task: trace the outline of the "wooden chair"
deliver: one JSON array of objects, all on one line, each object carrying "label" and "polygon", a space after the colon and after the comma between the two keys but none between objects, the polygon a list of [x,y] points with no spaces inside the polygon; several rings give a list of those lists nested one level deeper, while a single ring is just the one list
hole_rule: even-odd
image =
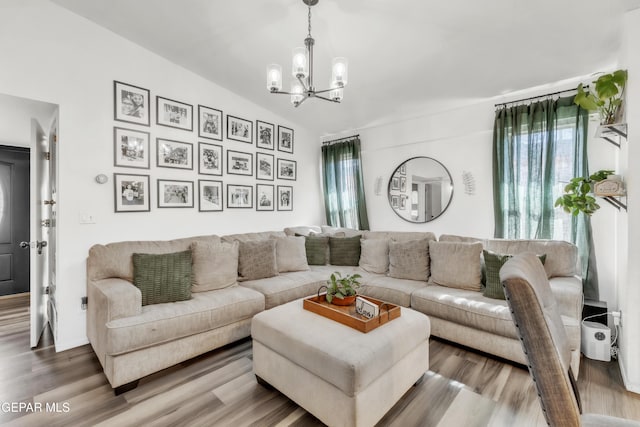
[{"label": "wooden chair", "polygon": [[568,427],[587,426],[591,427],[620,426],[640,426],[638,422],[601,415],[582,413],[580,399],[576,383],[570,368],[570,353],[567,336],[543,266],[538,257],[531,253],[524,253],[515,256],[506,262],[500,271],[500,277],[516,328],[520,337],[524,352],[527,356],[529,370],[537,389],[540,403],[548,425],[555,427]]}]

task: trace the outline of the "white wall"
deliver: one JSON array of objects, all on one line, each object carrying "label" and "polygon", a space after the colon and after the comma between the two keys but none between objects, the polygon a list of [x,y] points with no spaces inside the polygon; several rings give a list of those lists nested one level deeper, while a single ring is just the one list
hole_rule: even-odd
[{"label": "white wall", "polygon": [[[20,0],[0,3],[0,93],[47,101],[59,105],[59,163],[57,303],[59,333],[55,348],[62,350],[86,343],[85,312],[81,310],[80,298],[86,294],[85,259],[92,244],[124,240],[151,239],[166,239],[202,234],[224,234],[236,232],[281,229],[288,225],[321,223],[323,209],[317,192],[308,190],[319,188],[317,161],[319,150],[317,140],[308,130],[289,122],[186,70],[108,31],[45,0]],[[298,178],[296,182],[275,180],[274,185],[294,185],[294,212],[262,212],[226,209],[220,213],[198,213],[197,206],[192,209],[156,209],[156,178],[193,180],[209,178],[194,171],[159,169],[152,165],[151,170],[113,168],[113,126],[120,126],[150,131],[154,148],[156,136],[193,143],[197,150],[198,134],[154,125],[148,128],[113,121],[113,79],[150,89],[152,97],[158,95],[195,105],[201,104],[220,109],[226,114],[288,126],[295,130],[295,155],[291,157],[298,161]],[[151,213],[114,213],[113,172],[126,173],[149,173],[151,177]],[[225,139],[222,145],[227,149],[254,152],[255,146]],[[256,184],[255,178],[224,175],[223,183]],[[96,224],[79,225],[79,215],[83,212],[93,214]],[[94,177],[102,172],[111,178],[107,185],[95,184]]]},{"label": "white wall", "polygon": [[31,119],[34,118],[39,122],[43,129],[48,130],[53,118],[56,106],[52,104],[27,99],[18,97],[0,94],[0,128],[0,145],[7,145],[29,147],[32,145],[31,136]]},{"label": "white wall", "polygon": [[640,9],[626,13],[625,17],[624,34],[625,34],[623,63],[628,70],[628,75],[626,112],[629,134],[628,142],[624,142],[620,154],[621,170],[627,183],[627,195],[628,213],[618,222],[619,251],[628,257],[621,257],[618,267],[620,274],[618,301],[622,314],[620,344],[621,354],[619,359],[622,373],[626,388],[640,394],[640,308],[640,246],[640,168],[640,146],[638,146],[640,123],[640,58],[638,54],[640,47]]}]

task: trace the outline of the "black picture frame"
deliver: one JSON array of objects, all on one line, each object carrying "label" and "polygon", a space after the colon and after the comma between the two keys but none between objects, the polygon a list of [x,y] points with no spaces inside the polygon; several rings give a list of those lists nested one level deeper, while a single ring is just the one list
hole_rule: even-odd
[{"label": "black picture frame", "polygon": [[156,138],[156,167],[180,169],[193,170],[193,144],[191,143],[161,138]]},{"label": "black picture frame", "polygon": [[150,212],[150,175],[114,173],[114,212],[118,213],[129,212]]},{"label": "black picture frame", "polygon": [[204,175],[223,176],[223,148],[221,145],[199,142],[198,145],[198,173]]},{"label": "black picture frame", "polygon": [[266,153],[256,152],[256,179],[260,180],[264,180],[273,181],[275,174],[274,159],[274,155]]},{"label": "black picture frame", "polygon": [[227,184],[227,209],[253,209],[253,185],[245,185]]},{"label": "black picture frame", "polygon": [[150,90],[122,82],[114,80],[114,120],[129,123],[150,127]]},{"label": "black picture frame", "polygon": [[277,200],[276,202],[278,211],[293,211],[293,186],[285,186],[277,185]]},{"label": "black picture frame", "polygon": [[193,131],[193,105],[179,101],[159,96],[156,96],[156,124],[164,126],[189,131]]},{"label": "black picture frame", "polygon": [[253,154],[251,153],[242,152],[231,150],[227,150],[227,174],[236,175],[253,176]]},{"label": "black picture frame", "polygon": [[231,115],[227,115],[227,139],[238,141],[251,144],[253,143],[253,121],[248,120]]},{"label": "black picture frame", "polygon": [[223,182],[215,180],[198,180],[198,188],[199,212],[216,212],[223,211],[223,204],[224,200],[223,189]]},{"label": "black picture frame", "polygon": [[145,169],[150,169],[150,132],[118,127],[114,127],[114,167],[121,167]]},{"label": "black picture frame", "polygon": [[288,153],[293,154],[294,152],[294,130],[290,128],[284,126],[278,125],[278,140],[277,142],[279,151]]},{"label": "black picture frame", "polygon": [[256,184],[256,211],[275,211],[275,202],[274,198],[275,194],[275,189],[274,185],[270,184]]},{"label": "black picture frame", "polygon": [[274,124],[258,120],[256,122],[256,147],[262,149],[271,150],[275,150],[275,128]]},{"label": "black picture frame", "polygon": [[290,180],[295,181],[297,178],[297,162],[293,160],[278,158],[277,161],[277,179]]},{"label": "black picture frame", "polygon": [[201,105],[198,105],[198,137],[221,141],[223,140],[223,111],[213,108]]},{"label": "black picture frame", "polygon": [[157,179],[157,202],[158,208],[194,208],[194,181]]}]

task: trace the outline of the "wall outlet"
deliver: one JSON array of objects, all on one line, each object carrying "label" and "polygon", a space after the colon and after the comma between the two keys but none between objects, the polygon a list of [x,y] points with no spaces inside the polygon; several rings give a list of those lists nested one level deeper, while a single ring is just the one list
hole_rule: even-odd
[{"label": "wall outlet", "polygon": [[95,224],[95,217],[92,213],[83,212],[79,214],[79,223],[82,224]]},{"label": "wall outlet", "polygon": [[614,326],[621,326],[621,311],[613,311],[612,314]]},{"label": "wall outlet", "polygon": [[88,297],[84,296],[85,297],[81,297],[81,309],[86,311],[88,302]]}]

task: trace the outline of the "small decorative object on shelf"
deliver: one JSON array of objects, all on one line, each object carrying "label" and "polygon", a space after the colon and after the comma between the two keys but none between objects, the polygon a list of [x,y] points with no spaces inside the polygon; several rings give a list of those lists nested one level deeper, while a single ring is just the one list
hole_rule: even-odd
[{"label": "small decorative object on shelf", "polygon": [[624,184],[620,176],[621,175],[609,175],[606,179],[593,183],[593,191],[595,195],[600,197],[615,196],[624,196],[625,194]]},{"label": "small decorative object on shelf", "polygon": [[358,274],[349,275],[348,273],[344,278],[338,271],[331,274],[330,278],[327,282],[326,288],[327,288],[326,298],[327,302],[337,305],[350,305],[354,303],[357,295],[357,290],[360,286],[359,280],[362,276]]}]

